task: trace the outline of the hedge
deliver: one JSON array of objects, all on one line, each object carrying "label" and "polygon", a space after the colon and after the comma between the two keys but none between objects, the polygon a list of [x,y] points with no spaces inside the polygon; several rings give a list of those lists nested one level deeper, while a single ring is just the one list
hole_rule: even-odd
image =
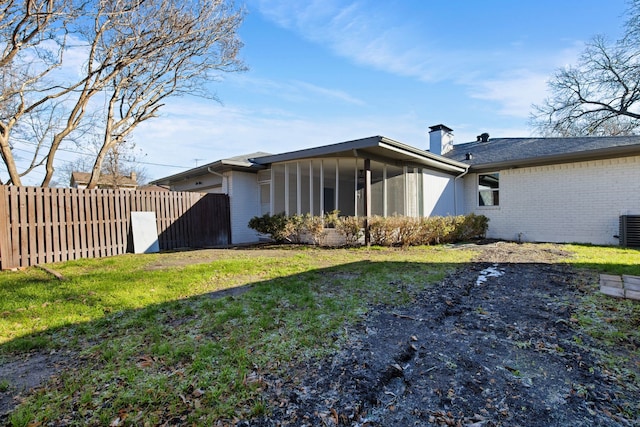
[{"label": "hedge", "polygon": [[[487,231],[489,219],[482,215],[472,214],[468,215],[420,218],[399,216],[387,217],[376,216],[369,218],[368,223],[371,244],[381,246],[398,246],[405,247],[417,245],[429,245],[467,241],[484,237]],[[321,245],[326,234],[326,228],[333,228],[344,237],[347,245],[356,245],[364,233],[365,217],[339,217],[337,212],[331,212],[323,217],[306,214],[287,216],[285,214],[267,215],[252,218],[249,222],[249,227],[263,234],[267,234],[275,241],[281,243],[311,243]]]}]

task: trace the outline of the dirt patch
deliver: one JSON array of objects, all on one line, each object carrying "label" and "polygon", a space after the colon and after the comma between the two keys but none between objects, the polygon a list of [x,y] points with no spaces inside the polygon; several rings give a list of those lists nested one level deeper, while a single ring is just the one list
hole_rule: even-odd
[{"label": "dirt patch", "polygon": [[16,357],[0,359],[0,385],[4,385],[0,389],[0,421],[3,421],[2,415],[8,412],[21,402],[23,394],[33,388],[37,388],[48,381],[52,376],[64,369],[72,369],[80,363],[75,352],[51,352],[47,353],[37,352],[30,352]]},{"label": "dirt patch", "polygon": [[318,425],[381,426],[443,425],[450,426],[617,426],[638,425],[637,413],[640,394],[636,385],[622,383],[603,369],[592,341],[573,326],[573,303],[585,292],[592,292],[595,275],[576,272],[566,265],[552,263],[566,254],[552,247],[498,243],[483,247],[477,262],[449,276],[443,283],[418,296],[413,304],[405,308],[379,307],[370,311],[361,324],[349,331],[347,342],[333,358],[308,365],[295,367],[283,378],[266,378],[270,400],[276,403],[270,418],[243,424],[254,426]]},{"label": "dirt patch", "polygon": [[[573,316],[575,302],[587,292],[593,292],[594,274],[576,271],[557,260],[568,255],[553,245],[521,245],[496,242],[473,247],[479,251],[476,261],[450,275],[443,282],[416,296],[412,304],[404,307],[379,306],[371,309],[359,324],[347,329],[347,339],[336,354],[329,358],[292,366],[281,376],[263,372],[264,400],[269,405],[270,415],[262,419],[235,422],[237,426],[400,426],[427,425],[466,426],[621,426],[640,425],[639,412],[640,393],[636,384],[623,382],[603,368],[597,344],[576,327]],[[0,389],[0,421],[20,400],[21,393],[43,384],[60,370],[73,369],[80,363],[72,353],[32,353],[19,359],[0,360],[0,386],[5,381],[11,386],[6,390]],[[179,263],[201,262],[197,257],[186,256]],[[640,366],[640,360],[630,360],[631,366]]]}]

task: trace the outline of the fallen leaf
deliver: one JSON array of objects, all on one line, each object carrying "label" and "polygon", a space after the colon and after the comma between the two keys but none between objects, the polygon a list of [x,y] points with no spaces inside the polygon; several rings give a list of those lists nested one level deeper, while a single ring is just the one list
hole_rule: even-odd
[{"label": "fallen leaf", "polygon": [[143,355],[145,356],[141,356],[138,360],[137,366],[141,368],[144,368],[152,366],[154,362],[154,360],[151,356]]},{"label": "fallen leaf", "polygon": [[332,416],[332,417],[336,425],[339,425],[339,417],[337,411],[333,408],[330,409]]}]

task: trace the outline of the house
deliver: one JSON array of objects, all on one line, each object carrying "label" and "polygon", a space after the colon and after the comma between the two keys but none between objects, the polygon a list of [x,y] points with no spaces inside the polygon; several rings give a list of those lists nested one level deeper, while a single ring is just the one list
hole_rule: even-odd
[{"label": "house", "polygon": [[381,136],[377,136],[279,154],[257,153],[220,160],[174,175],[157,180],[151,184],[170,186],[171,190],[227,193],[230,197],[233,243],[256,242],[258,234],[246,226],[252,217],[267,213],[306,214],[320,215],[337,209],[344,216],[402,215],[420,217],[468,214],[472,212],[490,217],[488,237],[512,240],[617,244],[619,215],[640,214],[640,137],[530,138],[507,138],[491,139],[488,134],[481,134],[475,142],[454,144],[452,129],[442,124],[430,127],[428,151]]},{"label": "house", "polygon": [[[138,186],[136,172],[131,172],[130,175],[116,175],[104,174],[99,176],[98,183],[98,188],[113,188],[135,190]],[[70,182],[70,186],[73,188],[83,189],[87,187],[92,173],[74,171],[71,175]]]},{"label": "house", "polygon": [[443,153],[445,157],[469,164],[468,173],[463,177],[465,211],[490,217],[489,236],[506,240],[548,242],[575,242],[608,245],[619,244],[620,215],[640,215],[640,136],[544,138],[489,138],[489,134],[482,134],[473,142],[448,146]]}]

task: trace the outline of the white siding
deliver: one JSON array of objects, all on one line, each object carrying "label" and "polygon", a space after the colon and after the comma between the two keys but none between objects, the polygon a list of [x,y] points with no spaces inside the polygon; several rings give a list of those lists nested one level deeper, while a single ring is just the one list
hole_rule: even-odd
[{"label": "white siding", "polygon": [[249,220],[255,216],[261,215],[260,192],[256,174],[233,171],[227,177],[228,192],[230,199],[230,209],[232,242],[233,244],[257,242],[259,240],[257,232],[248,227]]},{"label": "white siding", "polygon": [[204,174],[178,182],[171,185],[171,190],[176,191],[188,191],[204,193],[226,193],[222,177],[212,174]]},{"label": "white siding", "polygon": [[453,176],[429,170],[424,170],[423,177],[424,213],[424,217],[435,216],[442,216],[455,215],[454,192],[454,178]]},{"label": "white siding", "polygon": [[490,217],[488,237],[513,240],[552,242],[574,242],[598,244],[619,244],[618,239],[613,237],[619,233],[618,224],[620,214],[640,214],[640,156],[623,158],[504,170],[500,170],[500,207],[477,207],[477,174],[470,174],[465,177],[465,210]]}]

